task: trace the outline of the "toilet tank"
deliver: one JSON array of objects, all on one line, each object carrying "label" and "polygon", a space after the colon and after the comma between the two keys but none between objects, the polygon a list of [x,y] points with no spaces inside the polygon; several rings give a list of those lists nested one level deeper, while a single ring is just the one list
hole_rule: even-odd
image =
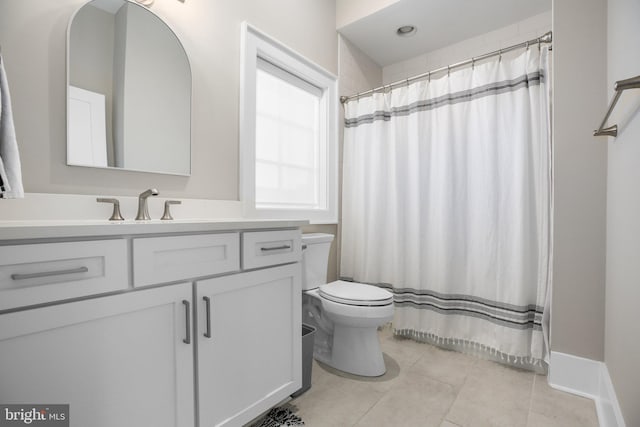
[{"label": "toilet tank", "polygon": [[327,283],[327,273],[330,247],[334,237],[332,234],[317,233],[302,234],[303,253],[302,251],[302,265],[303,273],[302,286],[303,290],[309,290],[314,289],[323,284]]}]

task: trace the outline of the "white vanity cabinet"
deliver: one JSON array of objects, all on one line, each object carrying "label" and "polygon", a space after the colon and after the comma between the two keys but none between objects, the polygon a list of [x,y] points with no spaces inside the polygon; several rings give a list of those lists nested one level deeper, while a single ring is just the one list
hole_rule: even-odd
[{"label": "white vanity cabinet", "polygon": [[[242,426],[298,390],[301,385],[301,235],[298,223],[253,223],[251,228],[192,223],[163,227],[112,225],[81,230],[71,229],[68,237],[59,229],[47,230],[56,237],[48,239],[43,230],[0,229],[0,337],[0,402],[26,404],[69,404],[71,427],[137,427],[144,426],[189,427]],[[29,240],[15,238],[27,232]]]},{"label": "white vanity cabinet", "polygon": [[198,386],[200,427],[224,426],[241,426],[301,388],[301,276],[300,263],[286,265],[196,282],[196,295],[198,310]]},{"label": "white vanity cabinet", "polygon": [[0,402],[26,404],[70,404],[70,426],[119,427],[162,426],[169,427],[194,425],[193,402],[193,343],[187,320],[191,313],[192,286],[188,283],[166,287],[114,295],[0,315]]}]

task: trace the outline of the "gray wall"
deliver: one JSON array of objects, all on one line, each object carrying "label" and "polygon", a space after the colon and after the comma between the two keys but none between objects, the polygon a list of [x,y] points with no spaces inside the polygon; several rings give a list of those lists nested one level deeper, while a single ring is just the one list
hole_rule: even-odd
[{"label": "gray wall", "polygon": [[151,10],[163,17],[176,32],[185,46],[193,68],[192,176],[188,178],[153,174],[104,170],[66,166],[65,71],[66,31],[69,20],[74,11],[83,4],[82,0],[22,0],[0,2],[0,41],[11,88],[15,123],[21,151],[25,191],[30,192],[125,195],[134,195],[149,187],[157,187],[163,196],[231,200],[238,200],[238,125],[240,22],[246,20],[337,75],[337,35],[335,31],[335,2],[331,0],[254,0],[233,1],[219,0],[196,1],[156,0]]},{"label": "gray wall", "polygon": [[[640,95],[637,90],[624,93],[610,122],[619,124],[619,135],[616,139],[602,138],[600,143],[608,145],[607,220],[607,258],[605,359],[627,426],[640,426],[640,370],[637,365],[640,360],[640,329],[636,318],[640,299],[640,265],[638,258],[640,251],[640,193],[638,189],[640,177]],[[613,95],[613,82],[640,75],[640,51],[637,44],[640,39],[640,2],[636,0],[608,0],[608,21],[607,86],[609,97]]]},{"label": "gray wall", "polygon": [[606,0],[555,0],[553,6],[553,29],[554,93],[553,97],[554,155],[554,239],[551,350],[603,361],[604,353],[605,239],[606,173],[606,146],[602,140],[592,136],[592,132],[602,118],[606,103],[606,27]]}]

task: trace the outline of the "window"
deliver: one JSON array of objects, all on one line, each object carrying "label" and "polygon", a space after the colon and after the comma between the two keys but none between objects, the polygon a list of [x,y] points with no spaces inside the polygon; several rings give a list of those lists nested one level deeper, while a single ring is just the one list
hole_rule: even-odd
[{"label": "window", "polygon": [[241,197],[247,217],[308,219],[314,223],[337,223],[337,104],[336,77],[245,23],[243,27],[243,60],[242,65],[240,138],[241,148]]}]

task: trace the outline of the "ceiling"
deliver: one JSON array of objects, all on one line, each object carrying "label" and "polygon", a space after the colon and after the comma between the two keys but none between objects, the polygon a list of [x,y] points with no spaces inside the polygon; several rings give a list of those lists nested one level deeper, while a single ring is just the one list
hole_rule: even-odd
[{"label": "ceiling", "polygon": [[[380,66],[384,66],[420,55],[469,38],[501,28],[551,9],[551,0],[400,0],[383,9],[338,29],[340,33],[357,46]],[[400,37],[396,35],[397,28],[404,25],[413,25],[417,27],[417,33],[410,37]]]}]

